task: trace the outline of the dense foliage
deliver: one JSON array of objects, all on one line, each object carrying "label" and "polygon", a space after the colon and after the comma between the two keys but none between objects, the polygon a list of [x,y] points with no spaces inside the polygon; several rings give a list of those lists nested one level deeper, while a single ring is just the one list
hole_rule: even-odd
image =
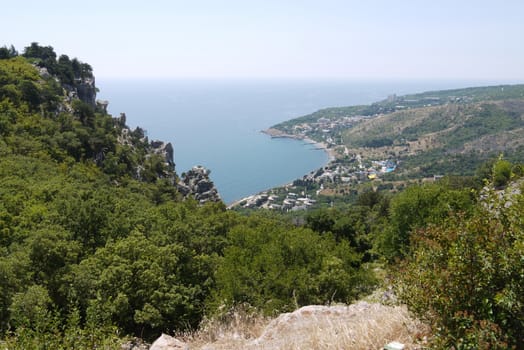
[{"label": "dense foliage", "polygon": [[504,196],[490,191],[483,194],[484,199],[471,217],[455,215],[437,225],[432,225],[416,231],[411,242],[412,255],[401,266],[399,277],[402,281],[401,288],[401,297],[412,309],[431,323],[435,331],[434,345],[439,348],[472,349],[505,349],[513,347],[524,348],[524,228],[522,220],[524,209],[523,196],[508,190]]},{"label": "dense foliage", "polygon": [[349,302],[375,284],[372,273],[362,268],[362,255],[346,241],[305,228],[296,228],[280,217],[245,216],[226,210],[222,203],[199,205],[192,200],[181,201],[175,185],[176,174],[161,157],[152,153],[142,130],[130,131],[118,120],[75,96],[76,87],[92,78],[90,66],[55,54],[52,48],[31,44],[21,56],[9,49],[0,50],[0,251],[0,335],[9,349],[86,348],[115,347],[120,336],[133,335],[151,339],[162,333],[196,328],[203,316],[245,301],[271,314],[308,303]]},{"label": "dense foliage", "polygon": [[332,235],[321,235],[305,228],[294,228],[263,218],[253,218],[245,224],[236,227],[228,233],[229,246],[224,250],[224,258],[217,270],[217,288],[214,294],[215,302],[228,304],[232,301],[245,303],[257,307],[270,314],[292,310],[299,305],[322,304],[338,301],[349,302],[368,291],[376,284],[368,271],[361,266],[361,255],[356,253],[347,240],[337,242]]},{"label": "dense foliage", "polygon": [[[239,304],[247,304],[270,315],[312,303],[350,302],[376,287],[377,281],[369,267],[371,262],[386,261],[400,267],[399,292],[407,304],[434,327],[434,346],[457,349],[523,347],[524,259],[522,214],[524,205],[516,184],[524,168],[499,157],[478,169],[476,178],[448,177],[434,183],[415,185],[395,195],[369,187],[360,191],[351,205],[309,212],[303,221],[263,212],[246,215],[226,210],[222,203],[198,204],[192,200],[181,201],[175,185],[176,173],[160,156],[153,154],[141,128],[133,131],[89,102],[75,97],[75,88],[93,79],[90,66],[63,55],[58,58],[53,49],[33,43],[20,56],[14,48],[0,48],[0,327],[1,345],[11,349],[117,348],[121,336],[132,335],[151,339],[162,333],[196,328],[204,316],[215,314]],[[518,115],[507,112],[514,107],[507,105],[482,105],[482,119],[467,121],[482,129],[511,128],[520,122]],[[505,189],[509,197],[484,189],[482,180],[488,180],[498,191]],[[433,124],[418,127],[433,130],[443,122],[435,118]],[[463,130],[454,137],[466,139],[473,137]]]},{"label": "dense foliage", "polygon": [[313,212],[307,217],[307,225],[316,231],[333,233],[337,237],[345,237],[356,250],[364,249],[369,258],[384,258],[394,272],[392,280],[401,299],[414,312],[432,326],[434,336],[430,339],[432,347],[446,349],[524,348],[524,289],[524,226],[522,221],[524,209],[522,166],[500,158],[489,162],[477,170],[478,178],[447,177],[437,182],[411,186],[393,196],[369,190],[361,193],[357,203],[346,210],[332,209]]},{"label": "dense foliage", "polygon": [[25,48],[23,56],[27,58],[38,66],[47,69],[48,72],[59,79],[62,84],[75,85],[84,78],[93,78],[92,68],[89,64],[80,62],[77,58],[70,59],[67,55],[62,55],[57,59],[56,54],[51,46],[44,47],[33,41],[30,46]]}]

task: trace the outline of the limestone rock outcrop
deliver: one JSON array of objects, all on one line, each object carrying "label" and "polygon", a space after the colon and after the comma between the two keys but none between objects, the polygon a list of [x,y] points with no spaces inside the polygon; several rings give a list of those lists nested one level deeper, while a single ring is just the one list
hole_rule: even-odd
[{"label": "limestone rock outcrop", "polygon": [[97,109],[98,109],[104,113],[105,114],[107,114],[107,108],[109,104],[109,101],[105,100],[101,100],[97,99],[96,102]]},{"label": "limestone rock outcrop", "polygon": [[167,143],[163,141],[156,140],[150,142],[151,150],[152,148],[152,153],[161,155],[165,160],[166,164],[171,168],[174,168],[175,165],[174,160],[174,151],[173,147],[171,143]]},{"label": "limestone rock outcrop", "polygon": [[96,107],[96,93],[95,78],[93,77],[89,77],[91,78],[77,79],[75,88],[77,96],[80,100],[94,108]]},{"label": "limestone rock outcrop", "polygon": [[348,306],[344,305],[329,306],[313,305],[303,307],[290,313],[282,314],[267,325],[261,336],[244,347],[248,349],[274,349],[295,348],[304,349],[315,348],[318,343],[338,342],[337,344],[348,344],[344,348],[352,348],[348,345],[353,344],[354,348],[381,348],[385,343],[385,338],[389,341],[396,340],[406,343],[413,344],[416,340],[411,336],[418,333],[422,326],[418,321],[411,318],[406,307],[394,306],[387,306],[380,304],[361,301]]},{"label": "limestone rock outcrop", "polygon": [[217,202],[221,201],[220,195],[209,177],[210,171],[204,167],[200,166],[195,166],[190,170],[183,174],[177,186],[180,193],[186,198],[191,196],[202,204],[206,202]]},{"label": "limestone rock outcrop", "polygon": [[150,350],[189,350],[189,348],[187,344],[175,338],[165,334],[163,334],[151,345]]}]

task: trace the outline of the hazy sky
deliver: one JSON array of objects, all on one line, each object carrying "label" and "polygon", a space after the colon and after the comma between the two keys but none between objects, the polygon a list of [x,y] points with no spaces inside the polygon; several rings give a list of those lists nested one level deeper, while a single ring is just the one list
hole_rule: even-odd
[{"label": "hazy sky", "polygon": [[524,0],[345,0],[215,0],[90,0],[78,2],[57,0],[26,0],[22,1],[4,1],[0,18],[0,45],[13,45],[20,51],[32,41],[53,46],[58,54],[68,54],[92,65],[97,77],[250,78],[424,79],[460,79],[522,81],[524,77]]}]

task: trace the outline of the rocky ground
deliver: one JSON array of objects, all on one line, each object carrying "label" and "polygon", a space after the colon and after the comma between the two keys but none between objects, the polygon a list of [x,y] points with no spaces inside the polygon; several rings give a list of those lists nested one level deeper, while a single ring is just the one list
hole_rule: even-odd
[{"label": "rocky ground", "polygon": [[196,350],[277,349],[381,349],[386,345],[394,342],[402,344],[404,350],[422,349],[428,329],[422,323],[411,317],[405,306],[389,306],[378,303],[369,303],[362,301],[351,305],[319,306],[320,305],[305,306],[291,313],[285,313],[273,319],[264,318],[260,316],[254,318],[240,312],[233,314],[227,323],[208,323],[197,334],[175,338],[164,334],[151,345],[150,350]]}]

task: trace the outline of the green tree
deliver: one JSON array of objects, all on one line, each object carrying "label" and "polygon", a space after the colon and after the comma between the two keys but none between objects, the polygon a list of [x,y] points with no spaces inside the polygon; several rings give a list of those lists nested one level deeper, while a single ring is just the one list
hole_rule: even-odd
[{"label": "green tree", "polygon": [[361,257],[345,241],[338,244],[331,234],[321,235],[305,228],[290,228],[266,219],[253,217],[244,225],[237,226],[228,233],[230,244],[224,251],[224,257],[217,269],[217,287],[214,292],[212,303],[216,308],[222,305],[231,306],[245,303],[263,310],[267,313],[277,313],[291,310],[298,306],[336,301],[349,302],[373,285],[373,279],[363,270],[358,270]]},{"label": "green tree", "polygon": [[512,164],[508,161],[503,159],[499,159],[493,164],[492,175],[492,179],[494,187],[502,187],[506,185],[509,181],[512,175]]},{"label": "green tree", "polygon": [[51,300],[46,289],[43,286],[37,285],[30,286],[23,292],[16,293],[13,297],[10,309],[10,318],[12,325],[16,328],[29,328],[41,333],[45,332],[49,324],[49,318],[51,317],[51,313],[49,309],[51,305]]},{"label": "green tree", "polygon": [[375,241],[377,248],[386,258],[391,259],[404,256],[408,253],[411,237],[414,231],[431,223],[440,223],[454,213],[462,212],[469,213],[474,202],[472,198],[471,191],[467,189],[456,190],[447,188],[444,184],[435,183],[418,186],[411,186],[392,198],[389,209],[389,222],[388,226],[384,232],[377,233]]},{"label": "green tree", "polygon": [[32,110],[36,110],[39,105],[42,101],[41,102],[40,92],[37,86],[32,81],[24,80],[20,82],[19,87],[21,94],[22,99],[27,102]]},{"label": "green tree", "polygon": [[12,44],[8,49],[6,46],[2,47],[0,47],[0,59],[7,59],[12,58],[18,56],[18,52],[16,50]]},{"label": "green tree", "polygon": [[72,85],[75,83],[74,78],[75,78],[72,63],[68,56],[66,55],[61,55],[58,59],[57,64],[58,62],[57,73],[57,74],[62,83]]},{"label": "green tree", "polygon": [[72,105],[74,112],[75,116],[79,119],[84,126],[87,126],[93,128],[95,125],[95,116],[93,108],[86,103],[82,101],[78,100],[74,100]]},{"label": "green tree", "polygon": [[506,349],[516,346],[518,350],[524,348],[524,286],[523,282],[524,266],[524,227],[522,223],[522,213],[524,209],[524,202],[522,196],[513,195],[510,206],[505,199],[501,199],[494,193],[490,193],[478,207],[475,215],[469,218],[462,216],[453,216],[444,223],[419,230],[412,240],[412,254],[402,266],[397,276],[400,282],[400,296],[419,316],[427,318],[433,327],[435,336],[434,343],[440,348],[471,349]]}]

